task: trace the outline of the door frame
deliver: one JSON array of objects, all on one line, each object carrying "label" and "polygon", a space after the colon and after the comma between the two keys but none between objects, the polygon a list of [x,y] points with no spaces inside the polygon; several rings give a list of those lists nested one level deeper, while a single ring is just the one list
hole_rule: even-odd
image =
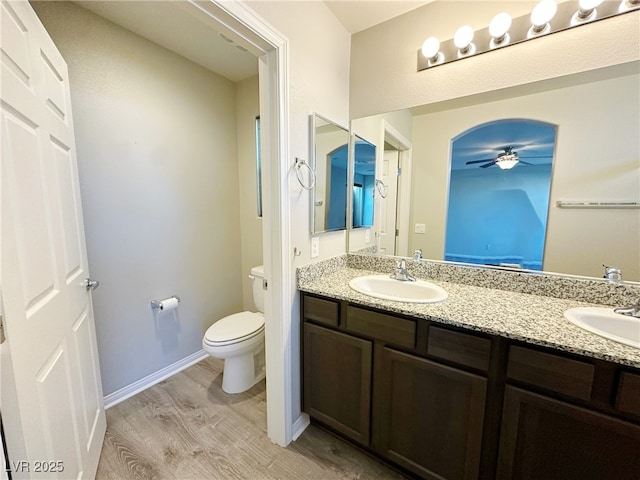
[{"label": "door frame", "polygon": [[391,124],[387,121],[383,119],[382,124],[384,142],[388,143],[398,150],[399,158],[399,167],[401,171],[398,187],[396,205],[396,223],[399,233],[396,239],[395,255],[405,257],[409,256],[408,248],[410,235],[411,201],[411,195],[412,143]]},{"label": "door frame", "polygon": [[[308,422],[293,419],[292,391],[293,385],[292,370],[291,319],[293,276],[288,259],[290,250],[290,211],[288,204],[289,140],[289,88],[288,39],[266,22],[242,2],[218,0],[188,0],[189,4],[208,16],[212,28],[224,28],[236,42],[258,57],[259,63],[259,79],[262,158],[267,161],[263,163],[263,192],[272,192],[263,198],[263,256],[268,290],[265,300],[265,335],[267,418],[267,434],[274,443],[284,447],[299,435]],[[294,421],[297,427],[294,433]]]}]

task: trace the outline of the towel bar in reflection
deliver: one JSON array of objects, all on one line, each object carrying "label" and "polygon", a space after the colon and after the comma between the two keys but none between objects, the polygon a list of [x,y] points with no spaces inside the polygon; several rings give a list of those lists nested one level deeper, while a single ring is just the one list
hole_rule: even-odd
[{"label": "towel bar in reflection", "polygon": [[610,208],[608,209],[640,208],[640,202],[578,202],[560,201],[556,201],[556,207],[561,208],[580,208],[595,209]]}]

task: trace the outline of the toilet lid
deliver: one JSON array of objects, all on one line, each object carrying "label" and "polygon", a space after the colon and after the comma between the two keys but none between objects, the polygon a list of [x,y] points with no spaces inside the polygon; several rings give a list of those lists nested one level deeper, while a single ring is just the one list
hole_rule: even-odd
[{"label": "toilet lid", "polygon": [[206,343],[211,344],[233,343],[254,336],[264,329],[264,314],[246,311],[227,316],[217,321],[207,329],[204,339]]}]

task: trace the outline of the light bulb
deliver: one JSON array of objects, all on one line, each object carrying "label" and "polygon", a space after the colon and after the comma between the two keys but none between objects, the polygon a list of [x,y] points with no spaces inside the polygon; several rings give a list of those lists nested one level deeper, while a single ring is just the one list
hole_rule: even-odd
[{"label": "light bulb", "polygon": [[640,0],[622,0],[618,10],[619,13],[623,13],[630,10],[640,7]]},{"label": "light bulb", "polygon": [[541,0],[533,9],[531,15],[531,22],[536,33],[543,31],[546,27],[548,23],[553,17],[557,10],[557,5],[555,0]]},{"label": "light bulb", "polygon": [[424,42],[421,49],[422,53],[425,57],[431,61],[435,62],[439,55],[440,41],[435,37],[428,37]]},{"label": "light bulb", "polygon": [[599,6],[603,1],[604,0],[579,0],[579,5],[581,9],[588,10],[593,9]]},{"label": "light bulb", "polygon": [[594,15],[595,9],[601,4],[603,0],[579,0],[579,10],[577,13],[577,17],[582,20],[590,19],[591,16]]},{"label": "light bulb", "polygon": [[489,27],[489,32],[492,37],[496,39],[500,39],[506,35],[509,30],[511,26],[512,20],[511,16],[507,12],[503,12],[496,15],[491,21]]},{"label": "light bulb", "polygon": [[454,36],[454,43],[458,49],[463,50],[469,47],[473,39],[474,33],[472,27],[466,25],[459,28],[456,32]]},{"label": "light bulb", "polygon": [[489,32],[492,38],[489,45],[491,49],[506,45],[510,43],[510,37],[508,32],[511,26],[512,20],[511,16],[507,12],[503,12],[496,15],[491,21],[489,27]]}]

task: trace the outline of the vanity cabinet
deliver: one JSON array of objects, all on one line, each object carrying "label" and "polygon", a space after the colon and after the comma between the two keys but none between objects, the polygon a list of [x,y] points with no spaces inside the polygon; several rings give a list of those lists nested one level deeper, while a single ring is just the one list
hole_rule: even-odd
[{"label": "vanity cabinet", "polygon": [[304,293],[302,297],[303,377],[303,410],[319,422],[411,475],[426,479],[571,479],[640,479],[640,370],[618,364],[430,321]]},{"label": "vanity cabinet", "polygon": [[496,479],[595,480],[611,479],[619,480],[640,478],[640,426],[613,417],[507,385],[505,393],[502,430],[500,437],[500,453]]},{"label": "vanity cabinet", "polygon": [[374,362],[376,366],[373,403],[373,447],[387,458],[424,478],[433,479],[463,479],[478,478],[487,380],[480,376],[386,347],[376,346]]},{"label": "vanity cabinet", "polygon": [[304,342],[303,346],[305,354],[304,371],[304,406],[308,414],[351,439],[365,446],[369,445],[370,421],[370,408],[372,365],[372,342],[312,324],[304,324]]},{"label": "vanity cabinet", "polygon": [[600,480],[605,479],[640,479],[640,424],[632,419],[640,413],[639,376],[605,362],[574,358],[552,352],[545,352],[522,346],[511,345],[507,368],[507,385],[505,390],[497,474],[498,479]]},{"label": "vanity cabinet", "polygon": [[[487,382],[486,377],[438,362],[437,357],[471,368],[487,368],[489,351],[484,339],[435,327],[432,340],[427,342],[427,323],[421,321],[328,300],[303,294],[303,408],[312,418],[422,478],[472,479],[478,477],[480,461]],[[444,348],[457,339],[463,348]],[[430,350],[434,358],[425,358]]]}]

